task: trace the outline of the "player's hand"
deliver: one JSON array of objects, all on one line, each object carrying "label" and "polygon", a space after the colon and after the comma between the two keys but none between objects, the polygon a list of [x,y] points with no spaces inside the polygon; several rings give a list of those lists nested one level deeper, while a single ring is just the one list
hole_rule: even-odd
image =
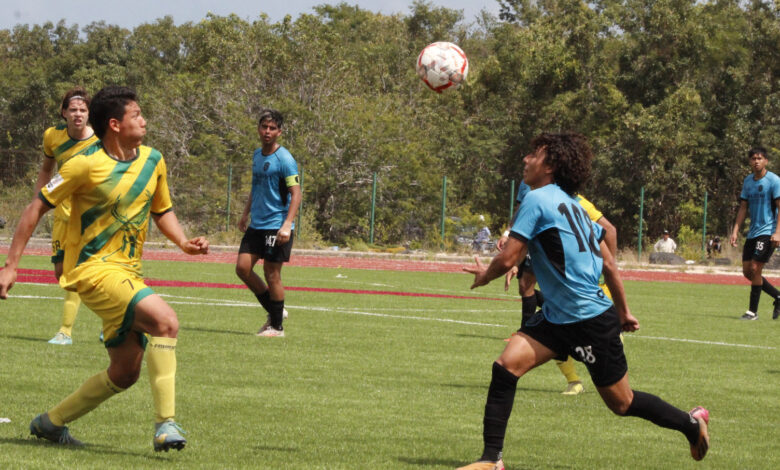
[{"label": "player's hand", "polygon": [[186,253],[191,255],[208,254],[209,250],[209,242],[205,237],[201,236],[188,240],[182,244],[181,249]]},{"label": "player's hand", "polygon": [[511,284],[512,279],[518,274],[519,268],[515,266],[507,272],[505,276],[505,281],[504,290],[507,292]]},{"label": "player's hand", "polygon": [[640,329],[639,320],[633,316],[630,312],[626,312],[626,314],[621,316],[622,331],[627,332],[634,332]]},{"label": "player's hand", "polygon": [[737,236],[736,234],[732,234],[730,238],[730,244],[734,247],[738,246],[737,245]]},{"label": "player's hand", "polygon": [[17,273],[15,269],[6,268],[1,270],[0,271],[0,299],[7,299],[8,295],[8,291],[12,288],[15,282],[17,277]]},{"label": "player's hand", "polygon": [[770,242],[771,242],[773,248],[777,248],[778,245],[780,245],[780,234],[774,232],[770,238]]},{"label": "player's hand", "polygon": [[248,217],[244,216],[242,216],[238,223],[238,227],[241,232],[245,233],[248,227]]},{"label": "player's hand", "polygon": [[289,224],[283,224],[281,228],[277,231],[276,242],[279,246],[286,243],[291,239],[291,229]]},{"label": "player's hand", "polygon": [[476,266],[469,266],[463,267],[464,271],[475,275],[474,281],[470,288],[472,289],[488,284],[485,274],[487,269],[481,262],[478,256],[474,256]]},{"label": "player's hand", "polygon": [[496,244],[497,251],[501,251],[508,240],[509,236],[504,236],[502,235],[498,240]]}]

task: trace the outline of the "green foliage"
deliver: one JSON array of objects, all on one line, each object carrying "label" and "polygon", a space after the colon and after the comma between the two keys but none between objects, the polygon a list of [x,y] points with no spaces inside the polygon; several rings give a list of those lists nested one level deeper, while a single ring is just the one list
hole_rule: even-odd
[{"label": "green foliage", "polygon": [[[682,226],[699,227],[704,193],[708,193],[708,233],[726,233],[733,222],[748,148],[761,143],[774,155],[780,150],[780,17],[773,2],[666,0],[656,1],[500,0],[500,18],[485,18],[468,25],[461,12],[416,0],[407,14],[383,15],[344,3],[316,6],[312,13],[271,23],[265,14],[251,22],[234,15],[209,15],[200,22],[175,25],[171,16],[128,30],[97,21],[82,28],[64,23],[22,26],[0,31],[0,181],[5,187],[29,187],[39,165],[42,130],[61,121],[56,115],[61,94],[77,82],[94,92],[106,84],[127,84],[137,88],[150,127],[146,143],[159,149],[166,158],[177,214],[192,230],[209,234],[224,230],[225,219],[237,220],[249,189],[251,152],[259,146],[255,120],[261,108],[276,107],[287,116],[281,143],[289,148],[305,173],[305,204],[310,208],[308,228],[330,243],[369,239],[372,179],[377,174],[375,242],[440,246],[441,178],[448,176],[447,215],[486,214],[493,230],[505,225],[510,182],[522,180],[522,158],[532,137],[543,131],[577,130],[587,135],[594,149],[593,177],[583,192],[619,228],[621,245],[632,244],[640,189],[645,187],[645,225],[677,232]],[[470,57],[470,77],[460,90],[439,95],[426,90],[412,67],[421,48],[437,39],[458,42]]]}]

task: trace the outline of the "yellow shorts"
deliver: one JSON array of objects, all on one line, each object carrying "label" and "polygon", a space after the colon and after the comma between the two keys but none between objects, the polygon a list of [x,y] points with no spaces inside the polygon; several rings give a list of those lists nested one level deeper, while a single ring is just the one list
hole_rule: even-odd
[{"label": "yellow shorts", "polygon": [[[146,286],[142,278],[118,266],[95,266],[89,267],[79,273],[79,278],[75,285],[76,289],[83,303],[100,317],[104,323],[102,328],[105,347],[113,347],[122,344],[127,336],[132,332],[131,327],[134,321],[135,315],[134,308],[142,299],[155,293],[152,289]],[[141,345],[145,347],[147,341],[143,334],[137,333]]]},{"label": "yellow shorts", "polygon": [[64,258],[64,243],[67,230],[68,220],[59,217],[55,214],[52,231],[52,251],[51,262],[55,264],[58,263],[62,263]]}]

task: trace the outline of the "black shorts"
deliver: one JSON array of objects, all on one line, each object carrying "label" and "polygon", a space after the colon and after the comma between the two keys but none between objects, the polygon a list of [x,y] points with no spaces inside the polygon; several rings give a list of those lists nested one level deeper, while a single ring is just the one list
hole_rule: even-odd
[{"label": "black shorts", "polygon": [[278,229],[256,229],[248,228],[242,239],[239,249],[239,253],[248,253],[256,255],[261,259],[271,262],[288,262],[290,258],[293,242],[293,231],[291,231],[290,238],[288,242],[282,245],[276,245],[276,238]]},{"label": "black shorts", "polygon": [[560,325],[548,322],[540,311],[526,321],[520,330],[556,353],[556,359],[563,361],[569,356],[585,364],[594,384],[599,387],[612,385],[620,380],[627,372],[627,364],[620,335],[621,325],[614,305],[603,313],[595,317],[576,323]]},{"label": "black shorts", "polygon": [[764,263],[768,262],[774,252],[769,235],[763,235],[753,238],[747,239],[743,247],[742,262],[753,260]]}]

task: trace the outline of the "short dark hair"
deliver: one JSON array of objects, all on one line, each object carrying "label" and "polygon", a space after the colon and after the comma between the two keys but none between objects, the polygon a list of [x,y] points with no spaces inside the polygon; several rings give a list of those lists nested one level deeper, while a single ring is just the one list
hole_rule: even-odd
[{"label": "short dark hair", "polygon": [[534,138],[531,143],[534,149],[545,148],[546,158],[544,162],[553,169],[554,182],[565,192],[571,196],[575,195],[579,189],[590,176],[591,166],[593,155],[586,138],[581,134],[573,132],[565,132],[561,133],[544,133]]},{"label": "short dark hair", "polygon": [[80,86],[75,86],[66,92],[61,102],[60,115],[62,118],[62,112],[66,110],[69,106],[71,100],[75,98],[83,100],[88,108],[90,104],[90,96],[84,88]]},{"label": "short dark hair", "polygon": [[753,157],[754,155],[759,154],[763,156],[764,158],[768,159],[769,157],[767,151],[764,147],[760,146],[758,146],[751,148],[748,152],[748,157],[749,159]]},{"label": "short dark hair", "polygon": [[120,120],[124,117],[126,105],[133,101],[138,101],[136,92],[132,88],[121,86],[107,86],[100,90],[93,98],[89,108],[90,122],[98,138],[102,139],[107,131],[110,119],[116,119]]},{"label": "short dark hair", "polygon": [[270,120],[274,122],[278,128],[282,129],[284,119],[282,115],[279,111],[272,109],[262,109],[258,122],[258,126],[262,124],[265,120]]}]

